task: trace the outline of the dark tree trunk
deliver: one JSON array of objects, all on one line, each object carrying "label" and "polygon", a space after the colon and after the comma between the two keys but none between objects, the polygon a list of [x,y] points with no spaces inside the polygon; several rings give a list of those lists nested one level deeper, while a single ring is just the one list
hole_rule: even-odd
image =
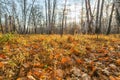
[{"label": "dark tree trunk", "polygon": [[118,10],[118,8],[116,8],[116,18],[117,28],[117,32],[119,35],[120,31],[120,14]]},{"label": "dark tree trunk", "polygon": [[1,7],[2,4],[0,2],[0,24],[1,32],[4,33],[3,26],[2,27],[2,22],[1,18],[2,14],[1,10],[2,6]]},{"label": "dark tree trunk", "polygon": [[1,19],[1,13],[0,16],[0,27],[3,34],[4,32]]},{"label": "dark tree trunk", "polygon": [[54,27],[55,23],[54,25],[55,18],[55,14],[56,4],[56,0],[54,0],[53,3],[53,9],[52,16],[51,29],[51,33],[55,32],[53,31]]},{"label": "dark tree trunk", "polygon": [[6,13],[5,16],[5,33],[8,33],[8,17]]},{"label": "dark tree trunk", "polygon": [[[47,13],[48,15],[48,6],[47,8],[48,4],[47,6],[47,1],[45,0],[45,11],[46,23],[46,30],[47,28],[48,29],[48,17]],[[49,31],[47,29],[47,32],[48,34],[48,32]]]},{"label": "dark tree trunk", "polygon": [[9,16],[9,30],[11,33],[13,29],[12,28],[13,24],[12,26],[12,16]]},{"label": "dark tree trunk", "polygon": [[67,0],[65,0],[64,9],[63,8],[63,13],[62,17],[63,15],[62,19],[61,32],[61,38],[63,35],[64,30],[63,32],[64,29],[64,24],[65,14],[66,8]]},{"label": "dark tree trunk", "polygon": [[100,13],[99,25],[98,30],[99,35],[101,32],[101,22],[103,14],[103,12],[104,0],[102,0],[101,8]]},{"label": "dark tree trunk", "polygon": [[24,26],[23,30],[24,28],[23,33],[27,32],[26,31],[26,4],[27,0],[24,0],[23,5],[24,3],[23,7],[24,5],[23,13],[24,17],[24,21],[23,28]]},{"label": "dark tree trunk", "polygon": [[92,31],[91,25],[93,18],[92,12],[91,9],[90,0],[85,0],[86,11],[87,21],[88,33],[91,33]]},{"label": "dark tree trunk", "polygon": [[114,5],[113,3],[112,8],[109,21],[108,25],[107,34],[106,32],[107,35],[110,34],[111,28],[111,24],[113,15],[115,3]]},{"label": "dark tree trunk", "polygon": [[99,12],[100,4],[100,0],[98,0],[97,7],[96,20],[95,33],[98,33],[99,29],[98,26],[99,28]]},{"label": "dark tree trunk", "polygon": [[48,26],[49,30],[48,28],[48,34],[51,34],[51,7],[50,0],[48,0],[48,24],[49,28]]}]

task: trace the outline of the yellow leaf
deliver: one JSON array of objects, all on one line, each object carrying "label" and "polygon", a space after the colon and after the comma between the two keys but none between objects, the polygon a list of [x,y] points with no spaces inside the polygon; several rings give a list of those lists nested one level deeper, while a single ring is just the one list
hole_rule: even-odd
[{"label": "yellow leaf", "polygon": [[4,65],[1,61],[0,63],[0,67],[1,69]]},{"label": "yellow leaf", "polygon": [[109,76],[109,79],[112,80],[116,80],[113,76]]}]

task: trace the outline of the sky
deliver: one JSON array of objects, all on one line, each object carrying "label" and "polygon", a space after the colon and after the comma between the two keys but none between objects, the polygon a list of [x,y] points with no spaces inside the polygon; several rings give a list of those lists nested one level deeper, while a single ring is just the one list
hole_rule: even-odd
[{"label": "sky", "polygon": [[[71,9],[70,10],[67,14],[69,20],[71,21],[76,20],[76,22],[79,22],[80,18],[79,20],[80,16],[81,4],[82,0],[67,0],[67,9]],[[57,0],[57,6],[58,4],[57,9],[58,7],[57,11],[60,12],[62,11],[63,7],[65,1],[63,0]],[[37,0],[38,4],[39,2],[41,6],[42,5],[44,9],[44,0]]]},{"label": "sky", "polygon": [[[68,13],[67,14],[69,20],[71,21],[75,20],[73,21],[79,22],[81,15],[80,16],[81,11],[80,13],[82,7],[82,1],[84,0],[67,0],[67,9],[69,9]],[[62,12],[63,8],[63,7],[65,0],[57,0],[57,12]],[[45,7],[44,4],[45,6],[44,1],[46,0],[36,0],[36,4],[41,5],[44,9]],[[22,9],[18,7],[20,6],[19,2],[16,4],[18,4],[17,7],[18,13],[20,13],[20,9]],[[93,5],[96,0],[91,0],[91,4],[93,7]],[[27,3],[32,3],[32,0],[26,0],[29,2]],[[22,1],[20,0],[12,0],[14,1]],[[44,10],[43,13],[44,14],[45,13],[45,9],[42,10]],[[85,6],[85,4],[83,4],[84,8]],[[52,1],[53,0],[51,0],[51,1]]]}]

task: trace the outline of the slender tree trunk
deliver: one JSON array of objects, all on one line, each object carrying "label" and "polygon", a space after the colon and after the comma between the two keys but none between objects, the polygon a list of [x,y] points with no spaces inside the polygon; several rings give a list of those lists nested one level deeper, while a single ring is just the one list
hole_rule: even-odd
[{"label": "slender tree trunk", "polygon": [[15,19],[16,18],[12,17],[12,22],[13,28],[13,32],[16,32],[14,31],[18,32],[15,24]]},{"label": "slender tree trunk", "polygon": [[18,33],[22,33],[22,31],[21,28],[22,30],[20,23],[18,16],[16,16],[18,27]]},{"label": "slender tree trunk", "polygon": [[49,28],[48,33],[51,34],[50,31],[51,33],[51,9],[50,0],[48,0],[48,24]]},{"label": "slender tree trunk", "polygon": [[64,31],[64,24],[65,14],[66,8],[67,0],[65,0],[65,2],[63,12],[62,22],[61,29],[61,38],[63,35],[63,31],[64,33],[63,29]]},{"label": "slender tree trunk", "polygon": [[0,17],[0,27],[3,34],[4,32],[1,20],[1,14]]},{"label": "slender tree trunk", "polygon": [[90,0],[88,0],[88,7],[90,20],[89,19],[89,24],[88,29],[89,27],[88,32],[91,33],[92,32],[92,28],[91,27],[93,20],[93,15],[91,9],[91,7]]},{"label": "slender tree trunk", "polygon": [[117,32],[119,35],[120,31],[120,14],[118,9],[115,5],[116,9],[115,7],[116,11],[115,9],[116,13],[115,11],[116,15],[115,13],[116,17],[117,28]]},{"label": "slender tree trunk", "polygon": [[32,3],[30,10],[28,21],[27,23],[28,23],[26,31],[26,35],[29,31],[29,29],[31,18],[31,16],[34,4],[36,0],[33,0]]},{"label": "slender tree trunk", "polygon": [[98,29],[99,25],[98,26],[99,22],[99,12],[100,4],[100,0],[98,0],[97,7],[96,18],[96,22],[95,33],[98,33]]},{"label": "slender tree trunk", "polygon": [[[48,12],[47,3],[47,1],[45,0],[45,11],[46,23],[46,30],[48,27],[48,14],[47,16]],[[47,32],[48,34],[48,31]]]},{"label": "slender tree trunk", "polygon": [[12,26],[12,16],[9,16],[9,30],[11,33],[13,29],[12,28],[13,24]]},{"label": "slender tree trunk", "polygon": [[[89,16],[88,6],[88,2],[89,1],[85,0],[86,11],[87,21],[87,28],[89,28],[90,25],[89,22],[90,21]],[[88,30],[89,30],[90,29],[88,29]]]},{"label": "slender tree trunk", "polygon": [[8,33],[8,17],[6,13],[5,16],[5,33]]},{"label": "slender tree trunk", "polygon": [[99,26],[98,33],[101,33],[101,21],[103,14],[104,1],[105,0],[102,0],[101,9],[100,13]]},{"label": "slender tree trunk", "polygon": [[88,31],[86,32],[91,33],[92,31],[91,25],[93,18],[93,17],[91,9],[90,0],[85,0],[86,11],[87,21],[87,25]]},{"label": "slender tree trunk", "polygon": [[54,25],[55,14],[56,4],[56,0],[54,0],[53,3],[53,9],[52,16],[51,29],[51,33],[53,33],[53,29],[55,24]]},{"label": "slender tree trunk", "polygon": [[3,34],[4,32],[2,25],[2,21],[1,18],[2,14],[1,10],[2,6],[1,7],[2,4],[0,2],[0,27]]},{"label": "slender tree trunk", "polygon": [[110,34],[111,28],[111,24],[113,15],[114,9],[115,4],[113,3],[111,12],[109,21],[108,25],[107,34],[106,32],[107,35]]},{"label": "slender tree trunk", "polygon": [[82,0],[81,5],[82,6],[81,11],[81,33],[83,32],[85,31],[83,31],[85,26],[84,25],[84,1]]},{"label": "slender tree trunk", "polygon": [[28,0],[24,0],[24,4],[23,2],[24,6],[23,12],[24,18],[24,22],[23,26],[24,28],[23,33],[27,32],[26,31],[26,1]]},{"label": "slender tree trunk", "polygon": [[35,35],[37,32],[37,28],[35,16],[34,12],[35,12],[33,8],[32,11],[32,15],[34,28]]}]

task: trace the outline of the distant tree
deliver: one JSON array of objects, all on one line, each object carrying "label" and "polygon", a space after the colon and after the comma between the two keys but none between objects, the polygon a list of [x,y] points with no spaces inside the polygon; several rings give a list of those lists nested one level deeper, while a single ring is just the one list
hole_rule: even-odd
[{"label": "distant tree", "polygon": [[98,32],[100,35],[101,31],[101,26],[102,22],[101,22],[103,14],[104,1],[105,0],[102,0],[101,5],[100,16],[99,21]]},{"label": "distant tree", "polygon": [[57,1],[55,0],[53,0],[53,7],[52,12],[53,10],[52,14],[51,27],[51,33],[53,33],[53,30],[55,25],[54,21],[55,23],[55,15],[56,5]]},{"label": "distant tree", "polygon": [[52,0],[48,0],[48,27],[49,25],[48,30],[49,35],[51,31],[51,2],[50,1]]},{"label": "distant tree", "polygon": [[112,7],[110,17],[108,24],[108,27],[106,35],[107,33],[107,35],[110,34],[111,28],[111,24],[113,15],[114,9],[115,4],[113,2]]},{"label": "distant tree", "polygon": [[8,16],[9,15],[5,14],[5,33],[8,33]]},{"label": "distant tree", "polygon": [[[45,18],[46,22],[45,21],[46,24],[46,30],[48,27],[48,14],[47,16],[48,12],[47,1],[48,0],[45,0],[45,16],[46,20]],[[47,32],[48,34],[48,29]]]},{"label": "distant tree", "polygon": [[26,8],[27,4],[27,0],[23,0],[23,21],[24,19],[23,26],[24,27],[23,30],[24,28],[23,33],[25,33],[26,29],[26,24],[27,12],[26,13],[27,9]]},{"label": "distant tree", "polygon": [[1,21],[2,15],[2,9],[1,11],[2,7],[2,3],[0,1],[0,24],[1,32],[4,33],[3,27],[2,24],[2,19]]},{"label": "distant tree", "polygon": [[117,26],[117,33],[120,33],[120,1],[118,0],[119,1],[115,0],[114,0],[115,6],[115,15]]},{"label": "distant tree", "polygon": [[98,0],[97,4],[97,8],[96,17],[96,23],[95,21],[96,24],[95,29],[95,33],[98,33],[99,29],[99,14],[100,4],[100,0]]},{"label": "distant tree", "polygon": [[116,11],[116,15],[115,19],[116,17],[117,29],[117,33],[119,33],[120,32],[119,27],[120,29],[120,14],[117,8]]},{"label": "distant tree", "polygon": [[87,21],[88,33],[91,33],[92,31],[91,25],[93,18],[92,12],[91,9],[90,0],[85,0],[86,11]]},{"label": "distant tree", "polygon": [[67,0],[65,0],[63,11],[62,19],[61,32],[61,38],[63,35],[64,30],[63,32],[64,29],[64,26],[65,14],[67,2]]}]

